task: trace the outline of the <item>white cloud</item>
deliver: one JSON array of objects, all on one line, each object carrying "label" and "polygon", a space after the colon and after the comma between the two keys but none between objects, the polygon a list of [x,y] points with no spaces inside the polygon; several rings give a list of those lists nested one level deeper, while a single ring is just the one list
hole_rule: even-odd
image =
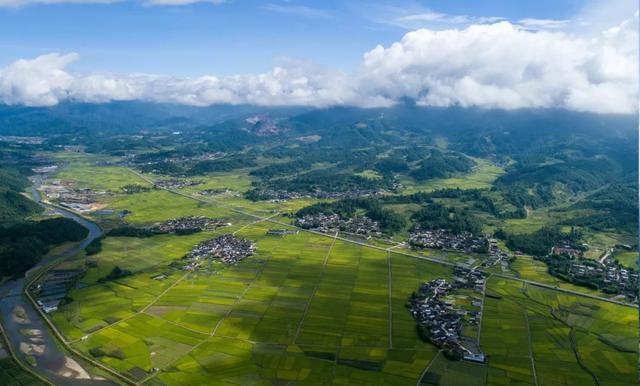
[{"label": "white cloud", "polygon": [[580,38],[559,32],[525,30],[508,22],[485,25],[473,25],[465,29],[437,31],[422,29],[406,34],[401,41],[386,48],[379,46],[365,54],[363,67],[359,75],[359,82],[368,94],[380,95],[392,100],[404,97],[416,98],[419,104],[437,106],[461,105],[511,109],[527,107],[556,107],[587,111],[621,113],[635,111],[637,107],[638,70],[637,57],[637,17],[593,39]]},{"label": "white cloud", "polygon": [[78,58],[76,54],[61,55],[57,54],[50,54],[40,56],[32,60],[19,60],[0,70],[0,100],[8,104],[43,105],[55,105],[61,100],[66,99],[74,81],[74,76],[63,70],[67,65]]},{"label": "white cloud", "polygon": [[222,77],[210,76],[182,78],[143,74],[123,75],[103,73],[82,74],[69,71],[67,67],[78,55],[49,54],[29,60],[19,60],[0,70],[0,101],[10,104],[52,105],[64,100],[99,102],[114,100],[143,100],[203,106],[220,103],[240,104],[329,106],[334,105],[389,106],[404,98],[414,98],[419,105],[440,106],[458,105],[508,109],[527,108],[562,108],[603,113],[631,113],[637,111],[638,101],[638,16],[633,18],[594,37],[581,37],[554,30],[531,30],[508,22],[474,25],[459,29],[437,30],[421,29],[408,33],[399,41],[387,47],[379,46],[364,54],[362,65],[352,74],[324,69],[309,63],[295,62],[283,63],[264,73]]}]

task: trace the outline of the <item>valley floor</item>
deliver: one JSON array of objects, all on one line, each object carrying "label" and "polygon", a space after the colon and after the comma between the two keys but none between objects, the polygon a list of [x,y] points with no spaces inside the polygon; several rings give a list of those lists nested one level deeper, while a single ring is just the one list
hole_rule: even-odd
[{"label": "valley floor", "polygon": [[[488,356],[487,364],[449,361],[434,346],[419,339],[415,322],[406,308],[407,299],[424,281],[452,276],[450,266],[323,235],[302,231],[282,236],[267,236],[267,230],[283,226],[244,214],[250,213],[279,220],[277,208],[239,207],[247,203],[235,198],[199,200],[164,190],[106,198],[105,203],[116,211],[128,209],[126,221],[132,224],[148,224],[180,216],[199,215],[226,218],[232,226],[188,235],[159,235],[147,238],[107,237],[102,242],[102,252],[92,256],[79,255],[59,267],[88,269],[79,286],[68,294],[72,300],[50,316],[70,344],[105,365],[127,376],[132,382],[153,385],[218,384],[276,384],[288,382],[315,385],[322,384],[559,385],[637,385],[637,309],[535,286],[503,276],[489,276],[479,332],[480,347]],[[233,266],[211,263],[193,272],[170,267],[170,263],[180,260],[197,242],[230,232],[256,242],[258,253]],[[98,178],[90,172],[83,174],[90,184],[98,180],[107,189],[111,173],[123,176],[116,184],[149,182],[123,168]],[[102,281],[116,266],[133,274],[116,280]],[[108,223],[118,220],[108,216],[99,220]]]}]

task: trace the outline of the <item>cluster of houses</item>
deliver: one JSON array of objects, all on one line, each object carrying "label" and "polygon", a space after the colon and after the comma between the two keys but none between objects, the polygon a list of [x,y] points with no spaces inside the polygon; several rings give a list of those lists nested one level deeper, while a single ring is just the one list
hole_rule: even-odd
[{"label": "cluster of houses", "polygon": [[332,233],[339,231],[364,236],[368,238],[373,237],[381,237],[382,234],[379,222],[371,219],[365,216],[356,216],[346,219],[337,214],[329,214],[320,213],[305,215],[295,220],[295,225],[301,228],[314,230],[326,233]]},{"label": "cluster of houses", "polygon": [[183,217],[169,220],[161,223],[156,224],[151,228],[155,231],[162,233],[172,233],[188,231],[193,231],[214,230],[220,227],[232,225],[225,220],[217,218],[211,218],[203,216],[191,216],[189,217]]},{"label": "cluster of houses", "polygon": [[603,263],[593,260],[578,260],[571,263],[568,270],[568,274],[572,277],[582,280],[590,280],[607,289],[608,292],[624,294],[628,301],[634,302],[638,302],[638,281],[639,277],[638,272],[621,266],[615,263],[615,261],[607,260]]},{"label": "cluster of houses", "polygon": [[550,253],[542,259],[548,263],[556,256],[564,256],[570,258],[569,263],[562,265],[556,265],[555,270],[571,282],[582,284],[586,284],[594,288],[598,288],[607,293],[623,295],[628,302],[638,302],[638,290],[639,276],[637,271],[619,265],[615,259],[611,258],[611,250],[607,251],[599,260],[584,258],[584,250],[569,244],[556,244],[551,248]]},{"label": "cluster of houses", "polygon": [[199,185],[205,183],[202,181],[187,180],[171,179],[165,179],[159,180],[154,182],[154,186],[164,189],[180,189],[186,187],[194,186]]},{"label": "cluster of houses", "polygon": [[[188,154],[180,152],[172,152],[163,157],[154,156],[153,161],[144,161],[138,157],[134,156],[130,156],[129,159],[128,166],[147,165],[152,165],[159,162],[164,163],[186,162],[195,161],[204,161],[217,159],[227,155],[223,152],[206,152],[195,154]],[[181,132],[175,132],[173,134],[177,135]],[[143,158],[148,154],[142,154]]]},{"label": "cluster of houses", "polygon": [[639,276],[637,271],[631,270],[614,264],[606,265],[605,275],[603,281],[604,285],[607,286],[613,285],[619,289],[620,293],[626,294],[627,300],[634,302],[638,302],[638,284]]},{"label": "cluster of houses", "polygon": [[382,234],[379,222],[373,220],[366,216],[355,216],[344,222],[342,230],[346,232],[364,236],[368,238],[373,237],[381,237]]},{"label": "cluster of houses", "polygon": [[498,244],[497,240],[493,238],[487,238],[487,253],[488,257],[480,264],[486,268],[497,264],[501,262],[507,263],[511,257],[511,256],[502,250]]},{"label": "cluster of houses", "polygon": [[[455,307],[455,301],[447,297],[460,286],[458,281],[451,283],[444,279],[436,279],[422,284],[417,293],[412,294],[408,304],[409,310],[418,324],[427,332],[422,335],[439,348],[447,352],[449,357],[484,363],[485,355],[479,351],[476,343],[461,335],[462,328],[465,321],[464,315],[469,314],[469,322],[478,325],[480,318],[480,314],[477,310],[469,312]],[[470,271],[460,271],[467,279],[475,269]]]},{"label": "cluster of houses", "polygon": [[484,289],[486,278],[484,273],[474,268],[469,268],[462,266],[455,266],[453,271],[455,280],[455,288],[465,288],[472,289],[477,292],[482,293]]},{"label": "cluster of houses", "polygon": [[329,214],[320,213],[316,214],[311,214],[300,217],[295,220],[294,225],[304,229],[309,229],[327,233],[338,230],[341,222],[342,222],[341,217],[337,214]]},{"label": "cluster of houses", "polygon": [[444,249],[464,252],[468,253],[484,251],[487,248],[488,238],[484,236],[477,236],[467,232],[456,234],[452,233],[445,229],[431,230],[423,230],[417,229],[409,236],[409,244],[416,248]]},{"label": "cluster of houses", "polygon": [[85,271],[78,269],[58,269],[48,271],[41,281],[30,290],[36,297],[37,304],[41,307],[44,312],[49,313],[57,310],[62,300],[66,297],[69,290],[75,287],[77,280],[84,275]]},{"label": "cluster of houses", "polygon": [[507,265],[512,256],[501,249],[496,239],[483,235],[479,236],[466,232],[455,234],[444,229],[434,230],[423,230],[417,229],[410,235],[408,243],[412,248],[421,249],[427,248],[432,249],[441,249],[459,252],[470,253],[486,253],[487,257],[481,263],[482,267],[487,268],[500,263]]},{"label": "cluster of houses", "polygon": [[219,260],[225,264],[232,265],[255,253],[256,247],[252,241],[237,237],[231,234],[225,234],[215,238],[201,242],[188,253],[186,258],[193,260],[187,267],[191,266],[196,267],[200,260],[209,259]]},{"label": "cluster of houses", "polygon": [[319,190],[312,192],[300,192],[269,189],[261,189],[258,195],[266,200],[273,202],[280,202],[295,199],[307,198],[324,199],[337,199],[371,197],[381,196],[396,192],[401,189],[401,185],[398,183],[393,186],[391,190],[383,189],[372,190],[358,189],[336,192],[328,192]]}]

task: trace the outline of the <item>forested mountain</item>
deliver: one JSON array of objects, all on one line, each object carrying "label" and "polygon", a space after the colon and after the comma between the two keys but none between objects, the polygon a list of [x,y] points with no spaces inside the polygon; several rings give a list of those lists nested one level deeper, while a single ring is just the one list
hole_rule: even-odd
[{"label": "forested mountain", "polygon": [[36,203],[23,196],[21,192],[29,185],[29,181],[14,168],[6,167],[0,167],[0,223],[7,221],[15,221],[39,212],[41,209]]},{"label": "forested mountain", "polygon": [[[65,145],[83,145],[87,152],[128,158],[128,163],[142,171],[181,177],[194,177],[245,170],[252,178],[252,186],[244,197],[260,200],[308,194],[326,197],[341,197],[348,193],[371,194],[401,191],[407,182],[418,185],[438,179],[464,177],[489,162],[504,170],[489,190],[474,199],[474,206],[500,218],[526,216],[527,211],[554,205],[579,197],[581,202],[569,203],[571,208],[596,210],[563,222],[588,227],[632,227],[633,209],[637,207],[637,120],[631,115],[607,115],[547,109],[496,110],[454,107],[448,108],[418,107],[408,99],[402,104],[389,108],[368,109],[345,107],[317,109],[293,107],[227,106],[196,107],[138,102],[116,102],[103,104],[65,103],[52,107],[39,108],[0,106],[0,134],[41,136],[46,138],[40,147],[52,150]],[[0,204],[6,207],[2,214],[8,217],[26,215],[35,209],[14,192],[24,188],[24,181],[16,183],[17,176],[5,168],[3,182],[13,188],[0,187]]]}]

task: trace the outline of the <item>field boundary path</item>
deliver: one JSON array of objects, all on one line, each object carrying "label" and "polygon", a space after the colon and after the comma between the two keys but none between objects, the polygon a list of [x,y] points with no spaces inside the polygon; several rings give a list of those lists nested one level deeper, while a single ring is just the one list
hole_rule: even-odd
[{"label": "field boundary path", "polygon": [[[301,228],[273,219],[278,213],[268,217],[264,217],[229,206],[213,199],[207,200],[171,189],[165,188],[159,188],[174,194],[204,203],[217,205],[237,213],[257,219],[257,222],[265,221],[287,227],[334,239],[329,251],[338,240],[391,253],[389,249],[342,237],[337,234],[333,235]],[[100,362],[94,360],[70,345],[45,314],[37,306],[34,300],[25,288],[24,293],[32,306],[51,330],[55,338],[71,353],[116,377],[121,382],[128,384],[140,384],[152,378],[158,374],[153,374],[139,382],[135,382]],[[518,281],[522,283],[582,297],[608,302],[623,306],[636,308],[637,305],[585,293],[508,275],[493,273],[493,276],[509,280]],[[459,264],[438,258],[416,255],[400,251],[392,251],[396,254],[447,266],[455,266]],[[51,207],[69,214],[76,221],[88,223],[99,228],[94,222],[70,210],[58,208],[52,205]],[[417,382],[418,386],[426,373],[441,353],[440,350],[423,372]],[[147,182],[156,185],[153,180],[129,168],[130,172]],[[112,383],[104,379],[100,381],[82,380],[82,385],[98,382],[102,385]],[[38,265],[44,268],[40,275],[52,268],[42,262]],[[87,246],[83,243],[71,249],[79,248],[75,253]],[[75,384],[74,379],[66,379],[64,384]],[[21,298],[21,296],[6,296],[0,299],[15,298]],[[201,343],[193,347],[191,351],[208,340],[204,339]],[[175,285],[185,277],[183,276],[172,285]],[[328,253],[325,259],[325,264],[328,257]],[[299,327],[301,327],[304,315]],[[39,200],[34,199],[37,203]]]},{"label": "field boundary path", "polygon": [[305,305],[304,311],[299,323],[294,336],[293,342],[295,345],[298,338],[303,325],[306,318],[312,301],[316,294],[326,270],[327,263],[331,252],[334,246],[338,236],[338,232],[336,232],[332,243],[329,247],[324,259],[320,274],[312,292],[309,299]]},{"label": "field boundary path", "polygon": [[[296,229],[300,231],[307,232],[355,244],[366,247],[389,252],[388,248],[381,247],[339,236],[335,237],[329,234],[298,227],[294,225],[275,220],[270,217],[263,217],[253,213],[243,211],[225,204],[213,199],[208,200],[168,188],[159,188],[175,194],[204,203],[215,204],[239,214],[252,217],[283,226]],[[497,273],[493,273],[493,276],[515,281],[574,295],[634,308],[638,308],[638,305],[573,290],[512,276]],[[416,255],[400,251],[394,251],[393,253],[435,263],[454,267],[459,265],[459,264],[438,258]],[[145,181],[149,183],[154,184],[153,180],[128,167],[129,171]]]},{"label": "field boundary path", "polygon": [[538,381],[535,360],[533,350],[533,343],[532,339],[530,326],[528,312],[528,310],[525,306],[524,309],[525,323],[527,330],[529,354],[531,363],[534,386],[538,386]]},{"label": "field boundary path", "polygon": [[443,350],[439,350],[437,353],[429,363],[427,366],[420,375],[416,383],[416,386],[420,386],[423,378],[430,369],[435,362],[441,354]]}]

